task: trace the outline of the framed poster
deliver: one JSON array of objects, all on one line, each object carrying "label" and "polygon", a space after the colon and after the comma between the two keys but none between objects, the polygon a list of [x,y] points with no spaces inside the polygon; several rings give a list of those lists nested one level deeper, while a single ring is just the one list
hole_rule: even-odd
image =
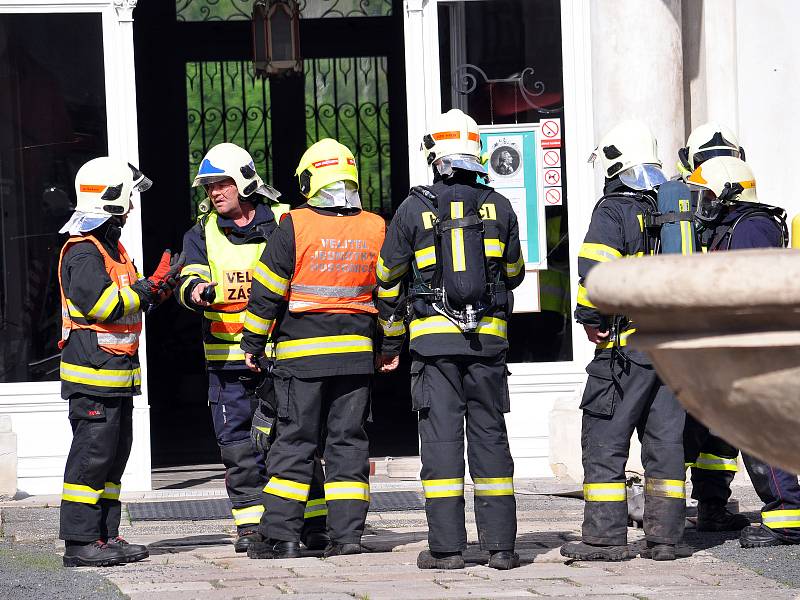
[{"label": "framed poster", "polygon": [[489,125],[480,126],[481,138],[483,151],[488,160],[486,164],[489,175],[489,185],[509,199],[518,218],[520,239],[527,270],[547,270],[544,204],[540,172],[542,163],[542,147],[539,142],[540,134],[540,124],[521,124]]}]

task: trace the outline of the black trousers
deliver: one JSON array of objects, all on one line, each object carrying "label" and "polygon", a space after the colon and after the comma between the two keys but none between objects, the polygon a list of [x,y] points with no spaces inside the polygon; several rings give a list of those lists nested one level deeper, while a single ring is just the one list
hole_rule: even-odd
[{"label": "black trousers", "polygon": [[737,470],[737,463],[738,449],[711,433],[706,426],[687,414],[684,430],[684,455],[685,463],[691,467],[692,497],[700,503],[726,504],[731,494],[730,486]]},{"label": "black trousers", "polygon": [[646,540],[658,543],[676,544],[682,536],[685,516],[685,472],[682,440],[685,414],[674,395],[661,381],[646,356],[637,352],[624,353],[602,349],[587,367],[588,378],[581,405],[583,410],[582,433],[582,450],[585,506],[582,533],[584,542],[603,545],[623,545],[627,543],[627,511],[625,466],[629,453],[630,439],[635,429],[642,444],[642,461],[645,471],[645,493],[644,526]]},{"label": "black trousers", "polygon": [[257,401],[247,391],[240,377],[250,378],[253,374],[248,370],[209,371],[209,403],[216,437],[223,463],[226,469],[225,478],[226,488],[233,507],[232,513],[235,523],[240,530],[253,529],[259,522],[263,512],[262,491],[266,478],[264,459],[251,442],[250,431]]},{"label": "black trousers", "polygon": [[422,480],[426,498],[426,513],[429,529],[429,548],[437,552],[454,552],[466,549],[464,482],[464,442],[466,421],[467,455],[475,492],[474,498],[476,521],[481,548],[485,550],[510,550],[514,549],[517,525],[513,480],[514,465],[509,449],[504,414],[510,410],[505,356],[488,358],[424,357],[415,354],[412,366],[412,401],[414,409],[419,411],[419,432],[421,440]]},{"label": "black trousers", "polygon": [[756,491],[764,504],[761,513],[763,525],[770,528],[773,532],[790,542],[800,543],[800,487],[797,475],[768,465],[762,461],[747,454],[743,454],[744,463]]},{"label": "black trousers", "polygon": [[118,536],[121,514],[121,505],[119,498],[122,476],[130,454],[133,439],[132,428],[133,398],[129,397],[110,398],[86,396],[79,396],[69,399],[69,416],[73,434],[73,439],[65,467],[63,492],[60,513],[60,538],[65,540],[89,542],[100,539]]},{"label": "black trousers", "polygon": [[326,467],[324,491],[327,510],[327,530],[333,542],[340,543],[360,543],[369,504],[369,445],[364,425],[369,412],[370,392],[370,375],[348,375],[301,379],[277,370],[274,379],[278,418],[277,435],[267,455],[267,470],[271,477],[264,488],[264,512],[260,527],[261,533],[273,540],[300,541],[306,513],[314,509],[310,502],[315,469],[318,465],[317,452],[320,443]]}]

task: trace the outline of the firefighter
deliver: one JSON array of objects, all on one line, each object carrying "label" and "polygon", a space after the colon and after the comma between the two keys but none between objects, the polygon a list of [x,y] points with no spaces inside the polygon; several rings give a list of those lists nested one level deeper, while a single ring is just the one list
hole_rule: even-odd
[{"label": "firefighter", "polygon": [[[756,191],[756,181],[751,169],[744,161],[734,157],[718,157],[703,162],[687,179],[687,183],[701,190],[697,212],[702,238],[710,251],[720,251],[787,246],[788,240],[785,210],[760,203]],[[761,547],[800,543],[800,486],[796,475],[771,466],[747,454],[742,455],[751,480],[764,505],[761,511],[762,525],[751,526],[747,523],[740,535],[740,545],[745,548]]]},{"label": "firefighter", "polygon": [[[262,490],[266,481],[263,452],[251,443],[251,429],[254,418],[268,436],[271,421],[267,415],[272,382],[255,377],[245,365],[240,345],[253,270],[272,233],[277,227],[275,213],[282,214],[288,210],[288,205],[278,203],[279,192],[262,181],[248,152],[235,144],[225,142],[212,147],[203,158],[192,186],[205,186],[208,198],[200,205],[206,212],[184,236],[184,248],[187,264],[183,270],[177,297],[180,304],[203,315],[202,333],[209,380],[208,400],[221,457],[226,469],[225,482],[238,535],[233,547],[237,553],[246,552],[251,543],[262,539],[257,528],[263,512]],[[325,548],[328,539],[319,535],[324,528],[324,512],[318,512],[307,525],[307,545],[313,549]],[[322,500],[321,475],[311,498],[312,503]],[[261,408],[255,392],[261,384],[265,407]]]},{"label": "firefighter", "polygon": [[379,364],[381,372],[395,370],[406,330],[404,319],[408,306],[413,408],[418,414],[422,466],[421,477],[426,499],[429,548],[418,555],[418,568],[455,569],[465,567],[462,553],[466,547],[464,483],[464,429],[465,418],[469,466],[474,485],[475,512],[481,549],[490,552],[489,567],[506,570],[520,565],[515,551],[516,523],[513,470],[504,417],[510,409],[506,367],[507,325],[512,300],[510,291],[521,283],[525,274],[516,216],[508,199],[478,181],[487,174],[480,160],[482,146],[476,122],[456,108],[438,117],[423,139],[423,149],[434,174],[433,186],[413,188],[391,222],[378,264],[380,322],[384,334]]},{"label": "firefighter", "polygon": [[[731,483],[738,469],[737,463],[738,449],[709,432],[708,428],[687,413],[684,434],[684,449],[686,466],[691,467],[692,496],[697,502],[697,521],[696,526],[698,531],[738,531],[750,525],[748,518],[743,515],[731,513],[726,506],[731,494]],[[744,159],[744,150],[733,132],[719,123],[709,122],[695,128],[689,136],[686,147],[679,150],[678,170],[685,182],[692,173],[706,161],[714,157],[725,156]]]},{"label": "firefighter", "polygon": [[328,137],[312,145],[302,157],[296,171],[300,189],[307,202],[285,216],[253,271],[253,287],[244,322],[242,346],[248,366],[255,371],[269,341],[275,341],[274,380],[278,419],[277,434],[266,460],[270,479],[264,488],[265,511],[259,527],[266,540],[250,547],[248,557],[261,559],[299,557],[298,543],[312,479],[312,458],[321,443],[326,467],[325,493],[330,541],[324,556],[358,554],[369,502],[369,447],[364,426],[369,412],[371,376],[373,372],[373,344],[377,310],[374,303],[375,267],[385,232],[384,219],[362,209],[358,191],[358,170],[350,149]]},{"label": "firefighter", "polygon": [[62,397],[69,402],[69,416],[73,437],[65,468],[60,517],[60,538],[65,540],[64,566],[107,566],[142,560],[150,554],[145,546],[129,543],[119,536],[121,478],[131,451],[133,395],[139,395],[141,378],[138,351],[143,312],[163,301],[173,290],[181,264],[179,256],[166,251],[154,275],[146,279],[140,276],[120,240],[121,232],[132,206],[131,194],[148,190],[152,182],[133,166],[110,157],[100,157],[89,161],[80,168],[75,179],[77,201],[75,213],[59,232],[70,234],[60,253],[58,272],[62,307],[62,326],[60,376]]},{"label": "firefighter", "polygon": [[632,433],[636,429],[642,444],[642,460],[645,471],[644,527],[646,544],[640,555],[657,560],[674,560],[676,543],[682,538],[685,517],[684,464],[682,437],[685,415],[676,398],[658,377],[648,356],[627,346],[629,336],[635,332],[635,327],[622,315],[610,317],[601,314],[591,302],[583,285],[587,274],[596,264],[621,258],[642,255],[648,246],[641,225],[644,212],[657,208],[654,187],[665,181],[657,155],[656,141],[646,124],[628,120],[616,126],[604,137],[589,160],[599,159],[605,178],[604,194],[594,209],[588,231],[579,252],[578,263],[580,277],[575,319],[583,325],[589,340],[596,344],[595,356],[587,367],[588,378],[582,400],[582,450],[585,506],[581,542],[571,542],[562,547],[561,554],[574,559],[616,561],[631,557],[627,544],[627,511],[625,467]]}]

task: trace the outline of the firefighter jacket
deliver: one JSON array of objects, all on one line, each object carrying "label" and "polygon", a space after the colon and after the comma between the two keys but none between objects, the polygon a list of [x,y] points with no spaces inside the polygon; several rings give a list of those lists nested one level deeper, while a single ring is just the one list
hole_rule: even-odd
[{"label": "firefighter jacket", "polygon": [[70,237],[60,253],[59,278],[62,302],[62,338],[58,346],[62,348],[60,368],[62,398],[67,399],[76,395],[107,397],[129,397],[140,393],[141,377],[138,353],[138,342],[142,318],[140,298],[129,286],[140,277],[121,243],[98,238],[91,234]]},{"label": "firefighter jacket", "polygon": [[[487,284],[498,279],[505,283],[508,301],[494,306],[482,318],[476,332],[464,333],[444,316],[421,312],[412,308],[408,324],[411,351],[423,356],[496,356],[507,350],[507,322],[513,302],[510,291],[523,281],[525,271],[519,236],[517,218],[508,199],[487,187],[459,177],[436,181],[429,190],[438,197],[448,194],[463,198],[485,195],[480,212],[484,228],[484,248]],[[412,193],[399,207],[388,229],[386,240],[381,250],[377,271],[380,288],[378,294],[379,320],[383,332],[382,353],[391,356],[399,354],[406,334],[406,313],[408,286],[413,276],[412,264],[416,266],[425,284],[431,285],[436,269],[438,258],[435,249],[434,223],[436,216],[422,199]],[[419,301],[410,304],[420,308]]]},{"label": "firefighter jacket", "polygon": [[702,237],[709,251],[717,251],[774,247],[779,248],[784,246],[784,233],[781,226],[771,217],[762,212],[753,212],[752,204],[735,203],[724,211],[719,220],[714,226],[704,231]]},{"label": "firefighter jacket", "polygon": [[644,255],[646,247],[643,216],[646,211],[654,211],[656,207],[655,192],[645,193],[632,190],[615,178],[606,183],[603,196],[594,208],[588,231],[580,248],[578,258],[578,268],[579,280],[575,318],[579,323],[612,331],[608,341],[597,345],[598,350],[610,348],[615,344],[625,347],[629,335],[635,332],[635,328],[623,315],[612,318],[601,314],[589,299],[584,285],[587,275],[595,265],[625,257],[634,257]]},{"label": "firefighter jacket", "polygon": [[241,348],[245,352],[261,357],[269,340],[275,343],[275,369],[299,378],[313,378],[341,375],[370,374],[374,371],[373,350],[376,310],[373,299],[376,283],[374,271],[386,230],[383,218],[368,212],[349,209],[321,209],[304,205],[285,216],[272,237],[253,274],[253,287],[244,322],[244,332]]},{"label": "firefighter jacket", "polygon": [[[251,222],[241,227],[213,211],[199,220],[184,236],[183,248],[186,258],[186,265],[182,270],[176,298],[184,307],[203,314],[202,331],[204,350],[208,368],[213,370],[226,369],[246,369],[240,345],[246,308],[251,289],[253,271],[266,246],[267,240],[277,227],[271,207],[260,203],[255,206],[255,215]],[[214,299],[210,307],[202,307],[192,303],[191,293],[200,282],[217,281]]]}]

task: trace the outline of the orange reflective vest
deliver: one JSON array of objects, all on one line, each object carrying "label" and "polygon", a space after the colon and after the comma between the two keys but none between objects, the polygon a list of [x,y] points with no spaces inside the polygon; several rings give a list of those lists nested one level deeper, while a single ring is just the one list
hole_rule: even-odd
[{"label": "orange reflective vest", "polygon": [[373,301],[373,291],[376,286],[376,263],[385,235],[385,222],[377,215],[364,211],[352,216],[323,216],[307,208],[291,211],[295,235],[295,268],[290,286],[288,300],[290,312],[378,313]]},{"label": "orange reflective vest", "polygon": [[[98,250],[103,258],[106,270],[114,286],[121,290],[129,286],[139,278],[132,261],[123,246],[118,241],[119,262],[112,258],[100,242],[91,236],[75,236],[68,239],[60,253],[58,271],[62,313],[62,334],[58,346],[62,350],[67,342],[71,330],[77,329],[96,331],[99,348],[111,354],[132,356],[137,353],[142,325],[141,309],[134,311],[111,322],[95,320],[85,315],[66,297],[61,277],[63,257],[70,246],[82,242],[91,242]],[[109,296],[109,303],[117,303],[119,294]],[[128,290],[128,294],[134,294],[132,290]],[[138,296],[136,298],[138,307]]]}]

